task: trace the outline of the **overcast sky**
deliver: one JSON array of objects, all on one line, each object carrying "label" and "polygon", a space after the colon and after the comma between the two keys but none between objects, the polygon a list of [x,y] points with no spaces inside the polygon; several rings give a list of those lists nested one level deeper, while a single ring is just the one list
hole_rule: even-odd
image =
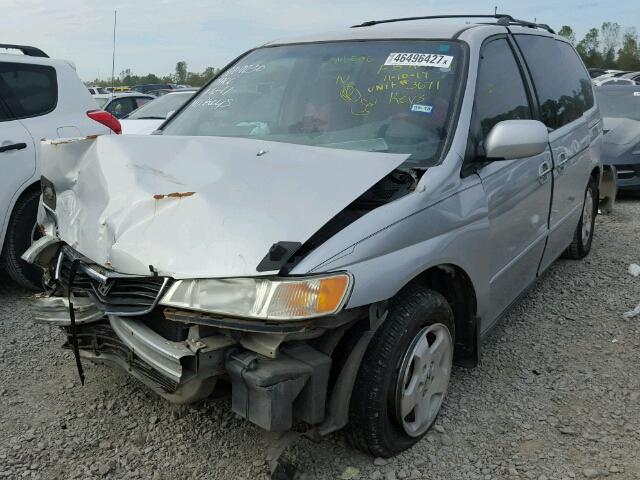
[{"label": "overcast sky", "polygon": [[186,60],[190,71],[201,71],[208,66],[221,67],[247,49],[273,39],[314,31],[330,30],[373,19],[419,15],[458,13],[493,13],[494,4],[498,6],[498,11],[548,24],[555,28],[567,23],[575,28],[579,39],[591,26],[599,26],[605,20],[616,21],[624,27],[640,27],[638,0],[618,0],[611,9],[612,1],[546,0],[448,0],[396,0],[392,1],[370,0],[151,0],[0,0],[0,41],[33,45],[42,49],[53,57],[72,60],[83,80],[110,77],[113,10],[118,9],[116,73],[129,68],[136,74],[156,73],[161,74],[173,72],[177,61]]}]

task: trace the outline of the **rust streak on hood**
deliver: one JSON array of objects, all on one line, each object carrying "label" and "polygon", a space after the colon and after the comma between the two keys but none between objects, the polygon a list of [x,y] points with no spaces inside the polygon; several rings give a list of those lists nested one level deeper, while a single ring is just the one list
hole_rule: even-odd
[{"label": "rust streak on hood", "polygon": [[189,197],[195,194],[195,192],[172,192],[174,193],[164,194],[156,194],[152,196],[156,200],[160,200],[166,198],[180,198]]}]

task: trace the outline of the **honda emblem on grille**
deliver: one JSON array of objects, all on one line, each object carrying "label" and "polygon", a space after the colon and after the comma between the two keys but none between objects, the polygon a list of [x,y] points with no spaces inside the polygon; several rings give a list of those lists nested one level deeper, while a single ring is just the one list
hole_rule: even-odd
[{"label": "honda emblem on grille", "polygon": [[113,285],[112,283],[107,283],[105,284],[101,284],[96,287],[99,294],[103,296],[107,296],[111,290]]}]

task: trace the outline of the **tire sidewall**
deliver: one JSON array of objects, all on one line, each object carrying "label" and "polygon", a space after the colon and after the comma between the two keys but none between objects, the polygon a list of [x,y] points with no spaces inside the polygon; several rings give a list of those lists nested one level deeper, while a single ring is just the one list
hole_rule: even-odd
[{"label": "tire sidewall", "polygon": [[592,207],[593,209],[591,217],[591,228],[589,237],[587,243],[584,243],[582,237],[583,217],[582,210],[579,223],[578,224],[577,236],[580,254],[581,257],[586,256],[590,251],[593,239],[595,223],[598,207],[598,194],[595,180],[591,178],[584,195],[583,206],[585,205],[587,193],[590,191],[592,198]]},{"label": "tire sidewall", "polygon": [[8,226],[5,241],[3,256],[5,267],[12,278],[22,286],[33,289],[41,288],[41,282],[42,272],[36,267],[27,263],[20,256],[31,246],[33,230],[36,226],[40,196],[39,192],[33,192],[22,198],[15,204]]},{"label": "tire sidewall", "polygon": [[451,308],[444,297],[436,293],[436,302],[433,297],[420,303],[406,323],[405,329],[394,350],[393,362],[389,362],[384,378],[384,396],[386,400],[384,407],[383,422],[383,432],[388,444],[397,452],[405,450],[413,445],[423,437],[429,430],[439,415],[436,415],[432,423],[423,434],[415,437],[408,436],[396,417],[396,387],[403,360],[415,337],[423,328],[436,323],[440,323],[446,326],[455,346],[455,330]]}]

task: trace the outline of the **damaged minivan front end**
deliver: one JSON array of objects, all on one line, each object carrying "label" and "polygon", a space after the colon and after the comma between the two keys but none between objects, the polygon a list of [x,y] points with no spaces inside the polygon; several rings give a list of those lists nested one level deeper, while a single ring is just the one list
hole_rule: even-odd
[{"label": "damaged minivan front end", "polygon": [[[331,357],[312,344],[329,330],[344,326],[356,318],[355,312],[333,316],[330,321],[317,318],[321,310],[335,314],[347,295],[351,279],[345,274],[290,280],[262,279],[257,281],[254,292],[238,289],[238,307],[248,306],[247,317],[231,316],[207,302],[219,295],[229,301],[225,290],[251,279],[213,280],[177,280],[155,276],[124,275],[107,270],[78,254],[66,244],[61,244],[50,274],[55,285],[52,295],[39,298],[34,308],[35,320],[60,326],[69,338],[68,346],[77,344],[80,357],[96,363],[122,368],[173,403],[192,403],[211,395],[218,380],[230,381],[233,386],[233,410],[269,431],[289,430],[294,416],[313,425],[323,420]],[[75,326],[71,327],[70,308],[74,311]]]},{"label": "damaged minivan front end", "polygon": [[[389,456],[413,445],[432,426],[446,393],[455,349],[474,359],[478,335],[473,288],[468,273],[475,248],[457,265],[461,245],[478,244],[475,233],[484,227],[485,206],[478,179],[469,178],[464,203],[454,195],[462,179],[450,173],[462,155],[451,147],[463,95],[469,50],[460,40],[387,39],[269,44],[246,53],[218,74],[151,136],[106,136],[41,142],[42,201],[38,219],[42,236],[24,255],[24,260],[42,267],[46,292],[33,308],[37,320],[63,329],[82,381],[84,360],[122,368],[172,403],[189,404],[230,388],[234,412],[268,431],[285,431],[306,423],[308,436],[324,435],[350,424],[355,446],[378,456]],[[371,441],[356,440],[364,433]]]},{"label": "damaged minivan front end", "polygon": [[[232,157],[234,163],[217,162],[215,170],[203,176],[199,157],[192,154],[176,155],[175,150],[237,148],[242,141],[225,139],[101,138],[43,142],[43,197],[39,220],[45,235],[25,253],[24,259],[43,268],[47,292],[33,306],[36,321],[59,326],[68,337],[67,347],[77,351],[80,360],[121,368],[173,403],[189,404],[210,396],[220,382],[231,383],[233,411],[269,431],[288,431],[295,420],[318,426],[324,421],[328,432],[346,423],[327,416],[331,378],[341,373],[332,370],[332,356],[346,330],[369,320],[369,307],[344,309],[356,279],[347,271],[285,276],[279,271],[296,249],[345,206],[403,161],[406,156],[380,154],[376,169],[367,158],[368,178],[352,182],[326,202],[313,220],[301,214],[312,207],[301,198],[279,222],[281,234],[254,230],[264,209],[249,223],[248,214],[236,211],[235,218],[227,216],[222,205],[256,202],[285,205],[285,194],[265,185],[258,194],[245,174],[245,184],[220,192],[214,185],[233,177],[243,162],[241,146]],[[358,152],[322,151],[324,159],[347,156],[352,165],[358,165]],[[177,185],[189,186],[190,195],[156,194]],[[262,145],[251,154],[266,147],[273,156],[292,147],[284,144]],[[145,152],[157,148],[152,167],[140,160],[151,158]],[[232,248],[243,258],[243,262],[228,257]],[[183,159],[180,164],[166,160],[167,155]],[[201,184],[194,180],[193,171],[200,171]],[[304,165],[301,161],[294,173],[299,176]],[[296,147],[313,154],[313,147]],[[166,144],[161,151],[153,141]],[[215,237],[210,227],[219,226]],[[123,176],[113,173],[120,166]],[[297,223],[285,220],[297,216]]]}]

